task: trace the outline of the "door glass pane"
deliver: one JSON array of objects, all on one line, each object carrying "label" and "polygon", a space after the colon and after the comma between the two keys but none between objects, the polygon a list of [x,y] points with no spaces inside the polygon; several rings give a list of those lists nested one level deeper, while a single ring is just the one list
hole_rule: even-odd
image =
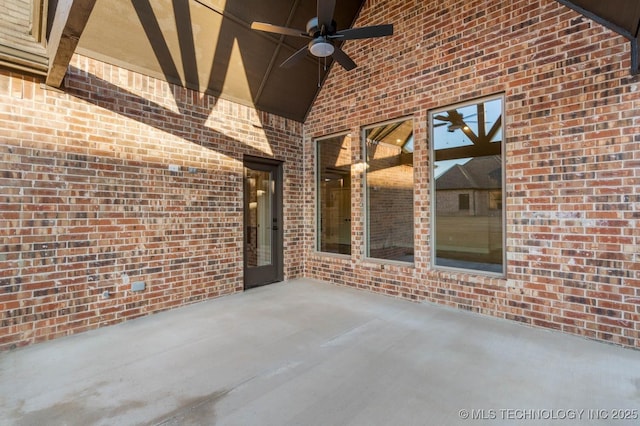
[{"label": "door glass pane", "polygon": [[272,231],[273,227],[272,223],[273,219],[272,214],[272,197],[274,185],[273,179],[270,172],[265,171],[246,169],[246,193],[248,198],[247,237],[247,266],[252,267],[270,265],[272,262]]}]

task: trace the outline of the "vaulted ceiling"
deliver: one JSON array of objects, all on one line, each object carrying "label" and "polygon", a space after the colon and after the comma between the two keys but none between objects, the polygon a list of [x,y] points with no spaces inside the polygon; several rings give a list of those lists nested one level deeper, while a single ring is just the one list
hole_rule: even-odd
[{"label": "vaulted ceiling", "polygon": [[[3,10],[18,9],[35,6],[48,11],[49,19],[41,19],[42,26],[50,31],[48,50],[25,35],[29,32],[19,25],[39,26],[39,22],[18,22],[0,17],[0,64],[45,75],[49,84],[60,85],[71,55],[76,52],[171,82],[248,105],[302,122],[332,64],[331,57],[326,63],[310,55],[290,68],[280,68],[280,64],[309,41],[303,38],[278,35],[251,30],[250,25],[254,20],[304,30],[309,19],[316,16],[316,0],[21,0],[0,0]],[[640,24],[640,0],[556,0],[605,25],[629,39],[632,47],[632,74],[639,71],[638,39]],[[345,29],[352,26],[365,0],[336,0],[335,16],[338,29]],[[370,22],[371,25],[394,22]],[[31,35],[45,32],[31,30]],[[359,43],[355,40],[344,43]]]},{"label": "vaulted ceiling", "polygon": [[[308,39],[272,34],[253,30],[249,27],[254,20],[300,29],[304,32],[308,20],[316,16],[316,0],[135,0],[97,0],[78,46],[78,52],[192,88],[217,95],[302,122],[315,97],[319,82],[324,78],[331,63],[331,58],[319,68],[318,59],[308,54],[306,58],[288,69],[280,68],[281,63],[300,48],[308,43]],[[340,30],[351,26],[361,6],[362,0],[341,0],[336,3],[335,18]]]}]

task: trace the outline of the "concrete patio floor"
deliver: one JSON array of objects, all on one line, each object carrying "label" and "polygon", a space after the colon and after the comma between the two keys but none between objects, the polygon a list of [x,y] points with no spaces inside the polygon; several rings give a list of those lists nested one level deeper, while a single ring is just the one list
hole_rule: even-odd
[{"label": "concrete patio floor", "polygon": [[[0,423],[4,425],[126,425],[130,424],[173,425],[431,425],[468,424],[637,424],[640,413],[640,352],[428,304],[418,304],[300,278],[100,329],[0,354]],[[618,416],[632,417],[627,421],[616,420]]]}]

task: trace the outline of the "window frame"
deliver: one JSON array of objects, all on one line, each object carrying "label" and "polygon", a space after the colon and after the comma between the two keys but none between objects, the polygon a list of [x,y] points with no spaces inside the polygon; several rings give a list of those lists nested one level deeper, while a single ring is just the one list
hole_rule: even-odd
[{"label": "window frame", "polygon": [[349,156],[350,160],[349,169],[351,198],[353,195],[352,191],[353,185],[353,167],[354,165],[352,153],[353,145],[353,139],[350,131],[344,131],[313,138],[314,157],[315,201],[315,229],[314,254],[318,255],[349,259],[354,255],[353,244],[353,208],[350,209],[351,219],[349,223],[350,231],[350,254],[339,253],[326,251],[321,250],[321,209],[320,168],[319,170],[320,162],[319,150],[320,144],[324,141],[340,137],[350,138],[350,149]]},{"label": "window frame", "polygon": [[374,257],[370,256],[369,208],[368,210],[369,196],[368,183],[367,179],[368,175],[367,147],[366,138],[368,130],[385,125],[407,121],[411,121],[414,134],[413,141],[413,149],[412,153],[415,153],[415,147],[416,143],[415,136],[415,128],[416,120],[414,116],[410,115],[375,123],[361,127],[360,135],[362,167],[362,215],[363,237],[363,257],[364,261],[372,263],[395,265],[409,267],[415,267],[416,235],[415,231],[416,223],[416,211],[415,207],[416,199],[416,180],[415,163],[413,163],[412,205],[413,217],[413,243],[414,259],[412,262]]},{"label": "window frame", "polygon": [[[430,192],[429,198],[430,208],[430,266],[432,270],[471,273],[484,276],[506,278],[507,272],[507,248],[506,243],[507,239],[506,206],[506,160],[505,93],[502,92],[443,106],[428,111],[427,118],[427,125],[429,137],[429,176],[430,182],[429,186]],[[485,270],[453,266],[437,265],[436,260],[436,224],[437,220],[436,199],[436,183],[435,170],[436,158],[434,126],[433,127],[434,116],[455,109],[459,109],[480,103],[495,100],[501,100],[501,126],[502,138],[500,142],[502,210],[500,215],[502,232],[501,238],[502,242],[502,272],[496,272]]]}]

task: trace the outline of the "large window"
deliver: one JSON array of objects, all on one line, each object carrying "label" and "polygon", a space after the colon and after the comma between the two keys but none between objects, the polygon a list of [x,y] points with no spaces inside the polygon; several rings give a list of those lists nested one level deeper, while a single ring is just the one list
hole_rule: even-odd
[{"label": "large window", "polygon": [[316,140],[317,174],[317,192],[318,232],[317,251],[342,254],[351,254],[351,147],[350,138],[345,135]]},{"label": "large window", "polygon": [[414,250],[414,209],[413,190],[414,184],[413,161],[413,121],[409,119],[385,123],[364,129],[366,168],[366,243],[367,257],[381,259],[409,262],[413,262]]},{"label": "large window", "polygon": [[431,112],[429,116],[432,135],[433,180],[434,208],[433,232],[435,239],[433,262],[436,267],[440,266],[483,271],[502,274],[504,268],[503,183],[503,97],[499,96],[482,99],[475,102],[451,106]]}]

